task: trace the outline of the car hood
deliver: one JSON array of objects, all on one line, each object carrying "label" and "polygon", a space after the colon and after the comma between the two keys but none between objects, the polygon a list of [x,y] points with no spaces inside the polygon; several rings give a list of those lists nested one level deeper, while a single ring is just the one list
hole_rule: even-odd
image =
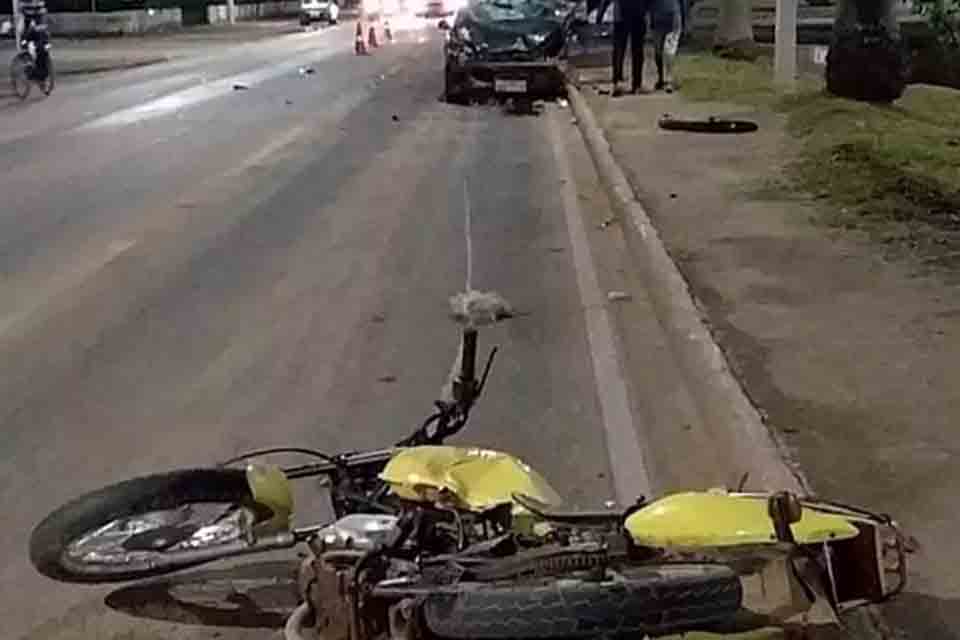
[{"label": "car hood", "polygon": [[457,14],[454,36],[469,42],[475,49],[491,53],[514,52],[519,53],[544,51],[562,44],[563,36],[578,3],[565,0],[473,0]]}]

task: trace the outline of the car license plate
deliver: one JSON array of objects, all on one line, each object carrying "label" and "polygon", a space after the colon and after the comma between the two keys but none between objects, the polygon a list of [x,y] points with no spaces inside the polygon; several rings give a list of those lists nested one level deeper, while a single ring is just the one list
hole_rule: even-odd
[{"label": "car license plate", "polygon": [[527,93],[527,81],[522,79],[518,80],[496,78],[494,84],[495,93]]}]

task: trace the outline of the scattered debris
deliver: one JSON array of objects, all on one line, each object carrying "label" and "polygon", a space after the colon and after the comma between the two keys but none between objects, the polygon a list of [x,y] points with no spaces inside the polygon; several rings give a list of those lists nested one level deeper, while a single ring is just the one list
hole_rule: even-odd
[{"label": "scattered debris", "polygon": [[399,122],[399,118],[397,114],[393,114],[392,116],[392,120],[395,122]]},{"label": "scattered debris", "polygon": [[561,108],[568,108],[569,104],[567,100],[563,98],[559,98],[557,101],[558,106]]},{"label": "scattered debris", "polygon": [[607,296],[609,300],[613,302],[630,300],[631,296],[627,293],[622,291],[610,291]]},{"label": "scattered debris", "polygon": [[310,75],[315,73],[315,69],[310,66],[301,66],[298,71],[300,75]]},{"label": "scattered debris", "polygon": [[233,85],[233,90],[238,91],[244,90],[248,90],[249,86],[245,84],[240,83],[236,83],[234,84]]},{"label": "scattered debris", "polygon": [[669,194],[669,197],[672,199],[676,199],[678,196],[678,194],[674,192],[673,192]]},{"label": "scattered debris", "polygon": [[385,383],[392,383],[397,381],[397,377],[392,375],[385,375],[378,378],[379,383],[380,382]]},{"label": "scattered debris", "polygon": [[600,230],[601,229],[605,229],[609,227],[616,222],[616,218],[615,217],[611,217],[606,219],[599,225]]},{"label": "scattered debris", "polygon": [[579,121],[578,118],[574,117],[575,118],[571,118],[571,124],[576,125],[577,125]]},{"label": "scattered debris", "polygon": [[385,314],[380,313],[376,313],[372,318],[372,321],[375,323],[381,324],[385,322],[386,318]]},{"label": "scattered debris", "polygon": [[285,102],[286,105],[293,105],[293,101],[289,99],[286,99]]}]

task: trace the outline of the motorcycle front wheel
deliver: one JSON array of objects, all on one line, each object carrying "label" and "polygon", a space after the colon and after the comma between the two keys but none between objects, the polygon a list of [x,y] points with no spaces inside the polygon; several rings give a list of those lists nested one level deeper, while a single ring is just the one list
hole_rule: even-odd
[{"label": "motorcycle front wheel", "polygon": [[31,89],[31,84],[30,75],[32,64],[32,59],[27,53],[21,53],[13,58],[10,67],[10,73],[11,87],[15,95],[21,100],[26,100],[30,93]]},{"label": "motorcycle front wheel", "polygon": [[270,517],[269,509],[254,502],[244,471],[237,469],[198,469],[177,471],[138,478],[110,486],[77,498],[48,515],[33,531],[30,542],[30,560],[39,572],[58,581],[90,583],[118,582],[160,575],[232,555],[248,545],[247,537],[252,525]]}]

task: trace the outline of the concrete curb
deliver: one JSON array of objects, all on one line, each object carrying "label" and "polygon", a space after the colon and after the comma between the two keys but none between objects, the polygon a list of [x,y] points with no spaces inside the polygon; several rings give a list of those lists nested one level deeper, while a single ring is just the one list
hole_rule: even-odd
[{"label": "concrete curb", "polygon": [[807,494],[808,485],[800,472],[789,464],[787,454],[779,445],[731,371],[724,355],[710,332],[685,280],[668,253],[642,204],[638,200],[626,176],[614,157],[611,148],[590,107],[576,86],[568,82],[568,96],[580,130],[600,178],[615,210],[622,213],[628,246],[638,257],[658,321],[665,333],[675,358],[703,420],[713,434],[717,446],[730,461],[731,478],[749,471],[748,487],[755,490],[789,490]]}]

